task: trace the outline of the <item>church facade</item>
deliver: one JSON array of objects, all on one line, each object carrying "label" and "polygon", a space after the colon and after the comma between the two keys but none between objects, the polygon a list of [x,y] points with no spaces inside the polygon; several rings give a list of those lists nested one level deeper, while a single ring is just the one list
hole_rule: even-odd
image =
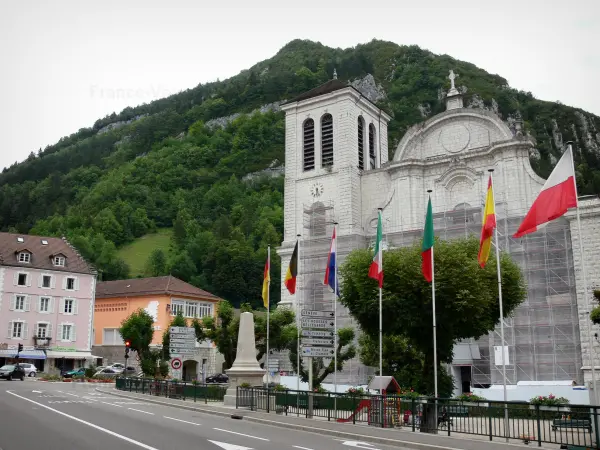
[{"label": "church facade", "polygon": [[[529,157],[536,147],[524,134],[518,117],[509,125],[493,112],[465,107],[451,70],[445,111],[408,130],[388,161],[387,125],[393,118],[354,88],[334,79],[282,105],[286,115],[284,240],[279,250],[283,280],[296,239],[300,241],[300,260],[297,292],[292,297],[282,285],[281,307],[333,310],[334,295],[323,280],[333,225],[337,226],[339,265],[353,249],[372,246],[375,238],[378,208],[382,208],[384,249],[410,245],[421,240],[429,189],[433,203],[435,235],[443,239],[479,234],[489,169],[493,168],[500,249],[509,252],[522,269],[528,290],[527,300],[505,322],[505,343],[501,342],[499,329],[478,340],[456,343],[451,369],[458,391],[468,391],[473,386],[486,386],[502,383],[501,352],[508,356],[506,368],[508,382],[567,380],[580,383],[591,380],[590,353],[600,374],[600,346],[589,318],[592,302],[591,291],[600,285],[600,203],[597,197],[579,199],[588,289],[586,298],[577,224],[573,211],[535,233],[516,240],[512,237],[545,182],[532,169]],[[338,383],[364,383],[373,370],[353,360],[338,377]],[[339,327],[356,325],[345,309],[339,303],[336,308]]]}]

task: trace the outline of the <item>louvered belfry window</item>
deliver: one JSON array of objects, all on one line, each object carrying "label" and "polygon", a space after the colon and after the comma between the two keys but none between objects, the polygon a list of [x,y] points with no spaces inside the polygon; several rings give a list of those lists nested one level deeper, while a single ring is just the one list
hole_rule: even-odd
[{"label": "louvered belfry window", "polygon": [[358,118],[358,168],[363,171],[364,168],[364,120],[360,115]]},{"label": "louvered belfry window", "polygon": [[315,167],[315,153],[314,130],[314,120],[309,118],[304,122],[303,129],[303,170],[306,171],[313,170]]},{"label": "louvered belfry window", "polygon": [[322,167],[329,167],[333,166],[334,161],[333,148],[333,119],[331,114],[325,114],[321,120],[321,137]]},{"label": "louvered belfry window", "polygon": [[375,128],[373,124],[369,124],[369,154],[370,166],[371,170],[376,168],[376,164],[375,141]]}]

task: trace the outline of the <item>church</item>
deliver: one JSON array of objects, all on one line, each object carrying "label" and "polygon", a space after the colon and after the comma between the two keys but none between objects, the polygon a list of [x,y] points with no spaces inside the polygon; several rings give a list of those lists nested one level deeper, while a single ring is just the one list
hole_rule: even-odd
[{"label": "church", "polygon": [[[600,201],[596,196],[579,198],[582,232],[579,236],[575,212],[571,211],[542,229],[519,239],[512,237],[545,182],[531,168],[530,159],[536,145],[525,135],[519,115],[508,124],[492,111],[464,107],[462,94],[455,85],[456,75],[450,70],[450,88],[445,97],[445,111],[409,129],[388,160],[388,125],[392,117],[355,88],[335,78],[281,105],[285,115],[285,169],[284,240],[279,249],[283,280],[297,239],[301,243],[296,295],[291,295],[283,285],[280,305],[285,308],[333,310],[334,295],[323,281],[333,227],[336,223],[338,265],[353,250],[374,245],[379,207],[382,209],[384,249],[410,245],[421,240],[429,189],[432,197],[435,235],[441,239],[480,234],[489,169],[493,168],[500,249],[509,253],[522,270],[527,287],[527,298],[504,323],[505,343],[501,341],[499,329],[480,339],[455,344],[451,373],[455,378],[456,393],[502,383],[502,351],[505,355],[507,385],[523,381],[572,381],[588,384],[591,379],[591,354],[595,369],[600,373],[600,346],[596,327],[589,320],[589,311],[593,307],[591,291],[600,287]],[[338,377],[338,384],[364,384],[375,369],[363,366],[358,359],[347,363]],[[345,308],[340,303],[336,306],[338,327],[357,326]],[[583,241],[589,296],[585,295],[582,259],[579,244],[580,237]]]}]

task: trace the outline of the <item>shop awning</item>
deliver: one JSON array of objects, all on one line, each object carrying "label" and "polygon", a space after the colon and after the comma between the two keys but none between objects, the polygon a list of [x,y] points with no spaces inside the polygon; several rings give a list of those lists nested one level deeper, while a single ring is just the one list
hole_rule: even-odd
[{"label": "shop awning", "polygon": [[0,351],[0,358],[14,358],[16,355],[16,350],[13,350],[3,349],[1,350]]},{"label": "shop awning", "polygon": [[41,350],[25,350],[21,352],[20,351],[19,358],[22,359],[43,360],[47,359],[46,358],[46,354]]},{"label": "shop awning", "polygon": [[93,359],[98,358],[90,354],[92,352],[74,352],[50,351],[50,350],[46,352],[47,358],[60,359],[60,358],[71,359]]}]

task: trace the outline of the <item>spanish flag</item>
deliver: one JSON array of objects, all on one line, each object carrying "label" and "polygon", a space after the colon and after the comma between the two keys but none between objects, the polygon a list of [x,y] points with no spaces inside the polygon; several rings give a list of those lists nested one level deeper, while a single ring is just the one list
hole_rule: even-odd
[{"label": "spanish flag", "polygon": [[262,291],[262,295],[263,301],[265,308],[269,309],[269,295],[270,273],[270,248],[269,252],[265,266],[264,271],[264,275]]},{"label": "spanish flag", "polygon": [[284,283],[291,295],[295,294],[296,288],[296,282],[298,263],[298,241],[297,241],[285,276]]},{"label": "spanish flag", "polygon": [[478,261],[480,266],[484,269],[490,254],[493,233],[496,225],[495,202],[491,175],[490,175],[487,192],[485,205],[483,214],[482,227],[480,242],[480,247],[478,255]]}]

